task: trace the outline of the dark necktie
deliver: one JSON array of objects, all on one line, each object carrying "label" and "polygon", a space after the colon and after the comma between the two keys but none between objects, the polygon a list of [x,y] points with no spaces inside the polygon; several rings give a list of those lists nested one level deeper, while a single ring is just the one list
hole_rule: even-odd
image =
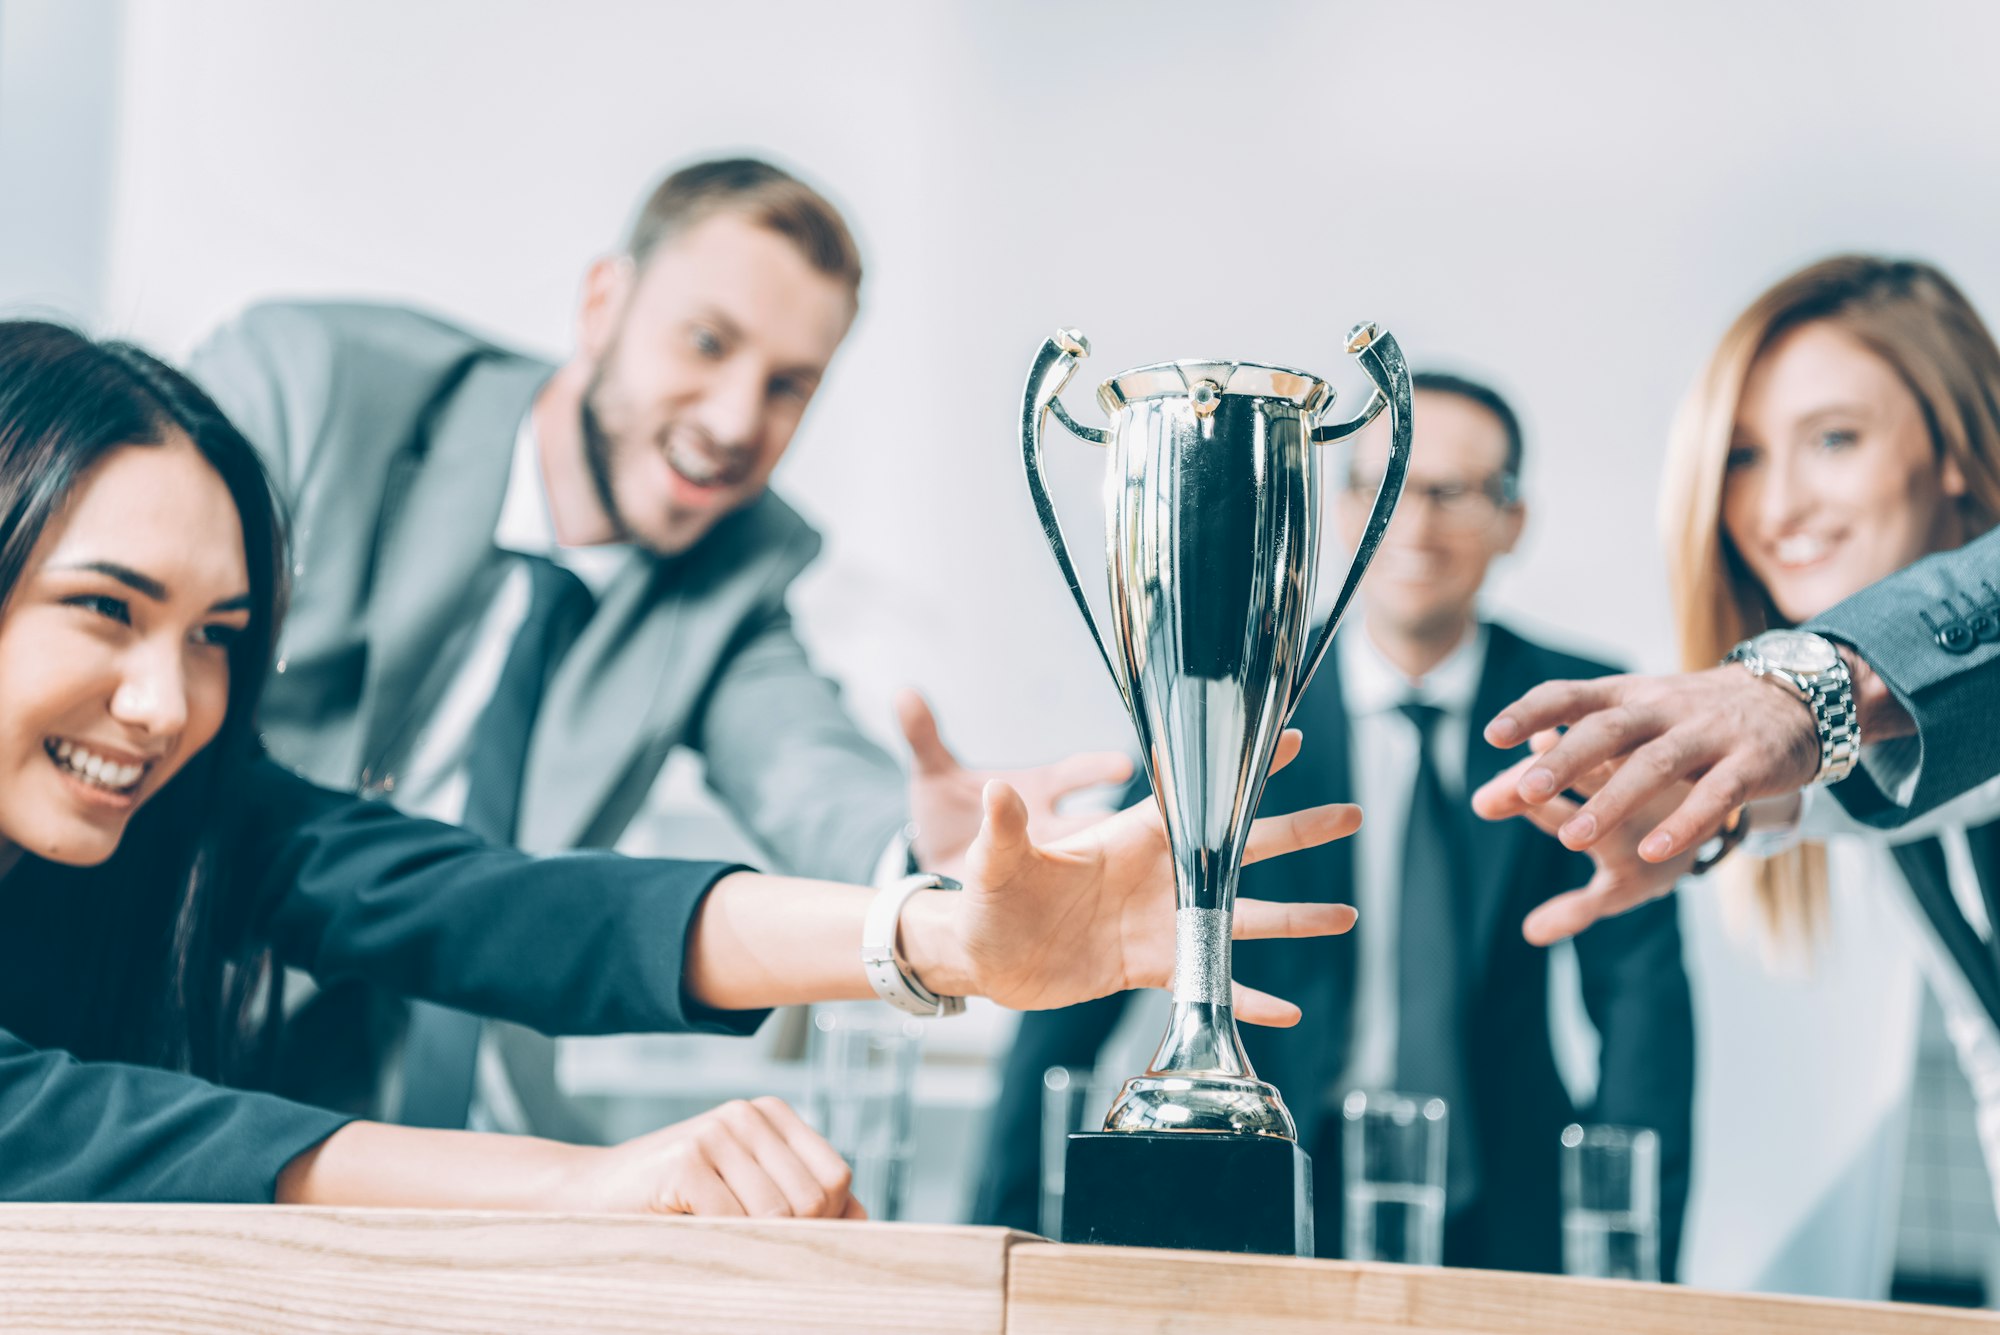
[{"label": "dark necktie", "polygon": [[1447,1210],[1454,1211],[1474,1197],[1479,1177],[1463,1045],[1463,974],[1457,906],[1466,869],[1464,818],[1445,791],[1434,758],[1433,732],[1444,711],[1434,706],[1409,701],[1399,708],[1418,734],[1418,759],[1405,831],[1401,883],[1398,956],[1397,1088],[1405,1093],[1443,1097],[1448,1107]]},{"label": "dark necktie", "polygon": [[[592,609],[592,596],[576,576],[544,557],[522,556],[532,584],[529,609],[510,650],[494,692],[476,724],[467,753],[468,792],[461,825],[492,843],[511,846],[515,837],[528,748],[545,688],[561,657],[580,632]],[[398,1121],[414,1127],[464,1128],[475,1088],[480,1017],[426,1002],[414,1002],[403,1051],[403,1094]]]},{"label": "dark necktie", "polygon": [[521,557],[531,579],[530,606],[492,695],[475,728],[467,756],[469,788],[460,824],[493,844],[511,845],[515,840],[528,746],[545,688],[560,660],[588,620],[594,604],[586,586],[573,573],[542,557]]}]

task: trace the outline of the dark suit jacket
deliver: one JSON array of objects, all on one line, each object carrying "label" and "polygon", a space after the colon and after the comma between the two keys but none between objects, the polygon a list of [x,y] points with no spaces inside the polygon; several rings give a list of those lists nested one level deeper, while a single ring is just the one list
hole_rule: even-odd
[{"label": "dark suit jacket", "polygon": [[[1525,943],[1518,925],[1535,904],[1589,880],[1591,863],[1522,821],[1487,824],[1469,814],[1476,874],[1461,905],[1470,977],[1465,993],[1466,1049],[1483,1166],[1481,1200],[1455,1219],[1446,1254],[1456,1264],[1551,1271],[1560,1270],[1558,1147],[1561,1128],[1574,1119],[1654,1127],[1662,1139],[1662,1268],[1671,1276],[1687,1193],[1692,1121],[1693,1017],[1674,900],[1659,901],[1593,928],[1576,941],[1586,1005],[1603,1041],[1596,1105],[1576,1110],[1558,1077],[1549,1033],[1546,953]],[[1291,1030],[1243,1027],[1244,1041],[1258,1074],[1283,1090],[1314,1163],[1318,1247],[1323,1255],[1338,1255],[1342,1182],[1338,1135],[1322,1098],[1346,1063],[1357,940],[1354,933],[1320,940],[1240,943],[1235,947],[1236,978],[1300,1003],[1305,1019]],[[1037,1224],[1040,1075],[1050,1065],[1090,1066],[1125,1004],[1117,997],[1062,1011],[1029,1013],[1007,1062],[976,1219],[1033,1230]],[[1292,720],[1308,739],[1300,759],[1270,780],[1260,809],[1265,815],[1346,798],[1352,792],[1347,722],[1334,658],[1330,655]],[[1612,669],[1533,644],[1496,625],[1489,628],[1487,658],[1473,711],[1466,770],[1468,792],[1498,772],[1510,758],[1483,742],[1477,725],[1541,680],[1602,675]],[[1283,901],[1354,900],[1351,846],[1341,842],[1244,868],[1241,895]]]},{"label": "dark suit jacket", "polygon": [[[247,878],[254,919],[240,927],[274,946],[280,959],[326,979],[362,977],[406,994],[560,1033],[692,1030],[743,1033],[760,1023],[765,1012],[712,1012],[686,1002],[681,991],[682,962],[693,913],[727,864],[649,861],[591,852],[541,860],[484,845],[458,828],[405,817],[390,806],[320,789],[267,762],[245,788],[225,857],[230,875]],[[90,992],[100,936],[61,868],[27,859],[0,881],[0,1200],[270,1202],[283,1165],[350,1119],[266,1095],[236,1091],[167,1070],[98,1060],[77,1039],[77,998]]]}]

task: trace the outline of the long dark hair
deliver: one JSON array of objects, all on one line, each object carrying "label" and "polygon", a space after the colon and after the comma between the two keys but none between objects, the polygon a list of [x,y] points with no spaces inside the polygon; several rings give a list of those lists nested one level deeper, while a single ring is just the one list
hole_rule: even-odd
[{"label": "long dark hair", "polygon": [[161,1065],[221,1079],[231,1074],[254,995],[268,976],[269,960],[256,955],[244,936],[248,905],[232,904],[229,879],[218,857],[219,832],[255,746],[253,716],[273,651],[285,597],[285,536],[269,481],[253,448],[193,381],[134,346],[94,341],[60,325],[31,321],[0,321],[0,617],[41,537],[94,467],[122,447],[163,445],[176,430],[186,435],[227,486],[240,517],[250,588],[249,629],[230,645],[228,710],[218,735],[134,815],[114,855],[97,867],[75,868],[25,861],[16,868],[87,916],[90,967],[64,987],[76,1000],[64,1046],[80,1057]]}]

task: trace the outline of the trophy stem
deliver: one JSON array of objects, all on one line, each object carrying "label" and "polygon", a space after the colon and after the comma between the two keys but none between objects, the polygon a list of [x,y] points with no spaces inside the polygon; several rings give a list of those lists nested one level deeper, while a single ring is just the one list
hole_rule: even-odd
[{"label": "trophy stem", "polygon": [[1255,1078],[1233,1020],[1232,971],[1233,909],[1180,908],[1176,914],[1176,959],[1172,1019],[1148,1074],[1179,1073]]},{"label": "trophy stem", "polygon": [[1275,1087],[1258,1080],[1242,1045],[1233,1016],[1230,963],[1232,911],[1184,907],[1177,911],[1176,971],[1170,1024],[1148,1072],[1127,1082],[1106,1118],[1106,1131],[1224,1132],[1296,1140],[1296,1126]]},{"label": "trophy stem", "polygon": [[1240,1041],[1231,1009],[1200,1002],[1175,1000],[1167,1032],[1154,1057],[1148,1075],[1216,1075],[1255,1080],[1254,1072]]}]

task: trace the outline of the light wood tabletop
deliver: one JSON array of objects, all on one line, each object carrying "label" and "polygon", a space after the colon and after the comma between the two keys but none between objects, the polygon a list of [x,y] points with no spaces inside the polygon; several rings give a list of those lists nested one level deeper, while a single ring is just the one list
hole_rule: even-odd
[{"label": "light wood tabletop", "polygon": [[0,1331],[291,1332],[691,1332],[926,1332],[932,1335],[1049,1335],[1090,1332],[1467,1335],[1747,1335],[1750,1331],[1828,1335],[1949,1335],[2000,1330],[2000,1314],[1704,1292],[1668,1286],[1240,1255],[1064,1246],[997,1229],[944,1226],[258,1207],[0,1205]]}]

